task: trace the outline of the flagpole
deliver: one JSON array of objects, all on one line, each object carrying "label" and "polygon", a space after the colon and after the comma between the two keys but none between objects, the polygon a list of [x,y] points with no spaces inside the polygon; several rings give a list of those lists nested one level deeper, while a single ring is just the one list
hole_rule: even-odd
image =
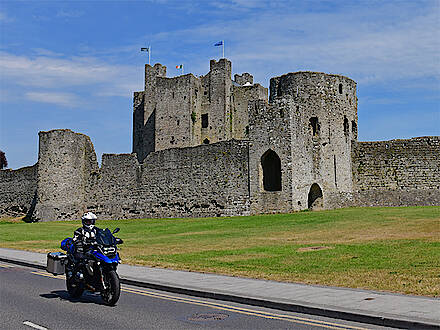
[{"label": "flagpole", "polygon": [[184,65],[182,63],[182,75],[184,75]]},{"label": "flagpole", "polygon": [[147,64],[151,65],[150,62],[151,50],[151,46],[149,46],[148,49],[149,59],[149,63]]},{"label": "flagpole", "polygon": [[221,58],[224,58],[224,45],[225,43],[223,39],[222,41],[222,53],[223,57]]}]

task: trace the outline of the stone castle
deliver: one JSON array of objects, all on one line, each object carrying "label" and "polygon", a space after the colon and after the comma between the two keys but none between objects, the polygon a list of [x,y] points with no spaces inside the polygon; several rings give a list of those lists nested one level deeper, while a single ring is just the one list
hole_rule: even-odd
[{"label": "stone castle", "polygon": [[85,210],[94,211],[101,219],[118,219],[152,217],[181,217],[226,216],[300,211],[306,209],[327,209],[352,206],[440,205],[440,136],[375,142],[357,142],[357,108],[356,83],[347,77],[315,72],[295,72],[270,79],[270,90],[253,82],[253,76],[248,73],[232,77],[231,62],[226,59],[210,61],[210,70],[205,76],[197,77],[191,74],[166,78],[166,67],[159,64],[145,66],[145,90],[133,94],[133,152],[129,154],[104,154],[99,168],[94,149],[89,137],[67,130],[55,130],[39,133],[39,157],[36,165],[15,170],[0,170],[0,215],[25,215],[31,221],[78,219]]}]

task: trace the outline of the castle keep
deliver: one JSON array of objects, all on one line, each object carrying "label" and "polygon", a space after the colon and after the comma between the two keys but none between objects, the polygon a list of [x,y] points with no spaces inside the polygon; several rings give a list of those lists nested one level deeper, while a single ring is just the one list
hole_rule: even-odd
[{"label": "castle keep", "polygon": [[39,157],[36,165],[15,170],[0,170],[0,214],[16,215],[25,214],[34,221],[78,219],[84,211],[89,210],[106,219],[153,217],[187,217],[243,215],[356,206],[440,205],[440,136],[375,142],[357,142],[357,108],[356,83],[347,77],[314,72],[295,72],[271,79],[269,90],[254,82],[249,72],[232,77],[231,62],[226,59],[210,61],[210,71],[199,78],[191,74],[170,78],[166,78],[166,67],[159,64],[145,66],[145,86],[143,91],[133,93],[133,152],[129,154],[104,154],[99,168],[94,149],[89,137],[65,129],[39,133]]}]

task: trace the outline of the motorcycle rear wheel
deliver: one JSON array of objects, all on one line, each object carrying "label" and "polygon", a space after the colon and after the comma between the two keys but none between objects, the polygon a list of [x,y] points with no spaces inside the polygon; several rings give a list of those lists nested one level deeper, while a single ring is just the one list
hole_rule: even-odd
[{"label": "motorcycle rear wheel", "polygon": [[104,301],[106,304],[111,306],[115,305],[118,300],[119,300],[120,294],[120,281],[116,271],[112,270],[107,273],[104,273],[104,281],[106,285],[107,289],[101,292],[101,296]]}]

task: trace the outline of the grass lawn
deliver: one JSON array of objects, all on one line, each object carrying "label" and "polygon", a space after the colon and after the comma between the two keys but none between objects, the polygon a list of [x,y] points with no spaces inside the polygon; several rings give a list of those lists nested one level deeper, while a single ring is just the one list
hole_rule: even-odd
[{"label": "grass lawn", "polygon": [[[107,221],[101,220],[97,222],[98,227],[121,228],[119,235],[124,241],[120,253],[124,263],[240,276],[285,281],[390,291],[440,297],[440,207],[400,207],[396,208],[351,208],[326,211],[224,218],[154,219]],[[80,221],[66,222],[27,223],[12,219],[2,219],[0,223],[0,247],[4,247],[42,252],[59,251],[59,242],[69,235],[80,225]]]}]

